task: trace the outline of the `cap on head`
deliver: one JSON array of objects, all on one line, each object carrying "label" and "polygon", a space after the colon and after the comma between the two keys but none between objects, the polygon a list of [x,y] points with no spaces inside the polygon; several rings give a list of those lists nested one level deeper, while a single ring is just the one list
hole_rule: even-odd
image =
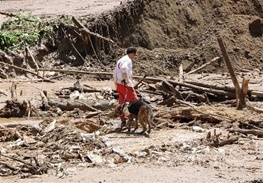
[{"label": "cap on head", "polygon": [[128,49],[127,47],[126,54],[135,53],[136,55],[137,49],[134,47],[129,47]]}]

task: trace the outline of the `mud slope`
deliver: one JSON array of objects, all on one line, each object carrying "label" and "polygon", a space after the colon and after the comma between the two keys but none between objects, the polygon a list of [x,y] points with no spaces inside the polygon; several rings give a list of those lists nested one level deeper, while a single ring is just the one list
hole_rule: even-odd
[{"label": "mud slope", "polygon": [[[263,42],[262,34],[263,24],[263,2],[258,0],[228,0],[224,1],[216,0],[212,1],[204,0],[196,0],[192,1],[180,0],[170,1],[172,0],[136,0],[122,6],[115,11],[108,14],[103,15],[91,23],[90,19],[86,21],[86,25],[96,32],[113,39],[122,47],[126,47],[132,45],[142,47],[140,60],[145,60],[146,64],[150,61],[153,63],[152,67],[159,67],[161,63],[166,71],[174,70],[182,63],[186,72],[191,69],[208,61],[215,57],[221,55],[217,40],[218,35],[222,37],[227,48],[230,57],[236,70],[256,68],[263,69]],[[227,71],[223,64],[216,64],[207,68],[208,72]],[[159,72],[155,70],[154,74],[163,74],[163,72]],[[81,20],[85,23],[85,19]]]}]

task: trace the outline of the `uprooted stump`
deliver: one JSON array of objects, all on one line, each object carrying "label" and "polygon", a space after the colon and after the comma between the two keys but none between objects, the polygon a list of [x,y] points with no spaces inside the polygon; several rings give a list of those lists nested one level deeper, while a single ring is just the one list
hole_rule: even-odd
[{"label": "uprooted stump", "polygon": [[236,143],[238,140],[239,139],[238,136],[231,136],[228,134],[225,138],[222,133],[218,133],[217,134],[216,129],[214,129],[214,133],[213,134],[209,131],[205,139],[202,140],[204,144],[208,145],[212,147],[221,147],[225,145]]},{"label": "uprooted stump", "polygon": [[27,116],[28,117],[32,116],[32,114],[39,116],[39,115],[36,109],[32,106],[30,101],[25,101],[20,102],[16,99],[14,100],[8,100],[7,99],[6,104],[0,111],[0,117],[6,118],[15,117],[23,117]]},{"label": "uprooted stump", "polygon": [[6,104],[0,111],[0,117],[6,118],[13,117],[23,117],[27,115],[28,113],[28,103],[24,101],[22,102],[20,102],[16,100],[8,100],[7,99]]}]

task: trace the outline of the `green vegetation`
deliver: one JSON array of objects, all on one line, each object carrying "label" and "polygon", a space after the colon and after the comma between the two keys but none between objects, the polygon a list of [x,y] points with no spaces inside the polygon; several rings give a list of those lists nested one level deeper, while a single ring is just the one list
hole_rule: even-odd
[{"label": "green vegetation", "polygon": [[26,45],[33,45],[37,43],[40,38],[51,37],[54,35],[54,31],[58,28],[59,24],[63,21],[65,23],[72,23],[68,16],[62,16],[58,17],[55,19],[47,22],[43,22],[38,16],[33,15],[30,13],[25,15],[19,14],[14,14],[14,16],[4,23],[3,24],[0,29],[0,49],[5,50],[12,50],[23,49],[25,44]]}]

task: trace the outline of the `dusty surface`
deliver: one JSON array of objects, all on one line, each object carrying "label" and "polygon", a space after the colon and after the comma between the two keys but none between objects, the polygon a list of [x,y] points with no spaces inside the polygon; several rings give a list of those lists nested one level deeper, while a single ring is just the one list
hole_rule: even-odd
[{"label": "dusty surface", "polygon": [[[120,147],[131,160],[123,163],[111,163],[111,158],[102,164],[88,163],[63,164],[63,170],[50,169],[47,174],[21,179],[20,173],[16,176],[0,177],[0,182],[94,182],[221,182],[263,182],[263,143],[262,139],[252,135],[239,135],[239,139],[236,143],[217,148],[209,146],[199,141],[206,137],[208,131],[219,130],[227,137],[228,131],[223,124],[202,124],[205,131],[201,132],[192,131],[190,126],[185,125],[175,122],[175,126],[159,129],[154,129],[149,138],[143,136],[123,133],[116,133],[102,134],[99,138],[105,139],[110,144],[106,149]],[[251,71],[255,69],[258,74],[254,81],[256,90],[262,90],[262,50],[262,37],[251,37],[247,27],[249,23],[262,15],[262,1],[253,1],[257,8],[252,9],[251,1],[227,1],[222,5],[222,1],[215,1],[211,4],[203,0],[203,6],[196,6],[196,1],[174,1],[177,6],[169,1],[164,1],[160,4],[149,1],[151,6],[147,6],[146,14],[141,15],[139,19],[140,25],[135,19],[135,34],[118,37],[124,48],[130,43],[141,46],[138,58],[144,61],[135,65],[136,74],[147,72],[154,75],[169,74],[168,69],[177,70],[180,63],[184,64],[185,69],[192,69],[191,64],[195,62],[194,66],[200,65],[210,60],[220,52],[216,43],[216,36],[207,37],[214,32],[224,36],[234,62],[234,68],[240,70],[245,69]],[[71,0],[66,2],[58,0],[54,1],[34,1],[25,0],[21,1],[0,1],[0,11],[13,12],[22,11],[31,11],[36,14],[48,17],[58,14],[65,14],[77,16],[89,16],[96,15],[111,9],[120,4],[121,0],[93,1]],[[54,84],[46,83],[19,82],[17,90],[23,92],[19,99],[31,100],[33,105],[38,105],[41,101],[39,92],[46,89],[51,97],[57,98],[53,93],[64,87],[72,86],[76,80],[61,80]],[[219,107],[218,111],[205,105],[201,110],[217,114],[241,121],[242,119],[262,121],[262,114],[254,113],[249,110],[237,111],[232,107]],[[42,119],[30,119],[20,118],[18,119],[1,119],[1,125],[12,124],[38,124]],[[10,98],[10,92],[11,82],[2,81],[0,89],[6,92],[8,96],[1,96],[1,109],[6,100]],[[81,83],[100,88],[107,86],[114,87],[110,81],[101,82],[85,80]],[[218,63],[205,69],[204,72],[213,71],[218,72],[227,70],[223,64]],[[111,118],[106,122],[114,124],[109,128],[116,128],[119,124],[118,118]],[[48,60],[55,59],[52,54],[44,58],[43,62]],[[132,30],[122,26],[123,35]],[[204,30],[202,40],[197,36],[200,30]],[[232,85],[229,77],[221,82]],[[145,155],[145,149],[151,150],[151,155]],[[51,67],[54,62],[50,61],[45,64]],[[209,16],[202,18],[203,14],[212,14]],[[113,35],[113,39],[117,40],[118,35]],[[214,78],[210,77],[212,82],[218,81]],[[9,142],[1,145],[1,148],[6,146]],[[30,153],[29,149],[22,149],[26,152]],[[159,18],[157,14],[165,15]],[[1,16],[1,21],[7,18]],[[216,14],[221,14],[222,16],[217,17]],[[218,19],[211,21],[214,17]],[[241,23],[236,26],[237,21]],[[173,72],[172,76],[178,74]],[[261,101],[259,106],[263,106]],[[213,8],[217,11],[212,12]],[[212,24],[207,25],[208,21]],[[207,29],[203,27],[212,27]]]},{"label": "dusty surface", "polygon": [[[261,181],[263,171],[262,166],[263,148],[263,143],[262,138],[257,138],[253,135],[240,137],[238,143],[217,148],[211,147],[201,143],[200,140],[205,138],[208,131],[213,132],[214,128],[226,135],[229,133],[223,128],[215,128],[217,127],[203,124],[204,132],[197,132],[190,130],[193,128],[178,124],[176,128],[154,129],[149,138],[143,136],[124,133],[112,133],[99,135],[98,139],[104,139],[108,145],[106,149],[114,148],[121,149],[130,158],[130,162],[120,163],[121,164],[110,163],[111,158],[101,164],[94,163],[95,165],[88,163],[75,163],[72,165],[63,162],[63,171],[56,171],[57,168],[48,170],[48,173],[40,176],[36,175],[23,179],[19,176],[15,176],[1,177],[0,180],[4,182],[66,182],[172,182],[176,181],[183,182],[190,182],[194,181],[201,182],[252,182],[256,180]],[[36,105],[40,103],[39,91],[45,89],[51,94],[50,99],[53,99],[52,93],[66,87],[72,86],[75,81],[66,80],[68,81],[59,81],[54,84],[23,82],[19,83],[17,87],[18,91],[22,90],[23,94],[20,99],[31,99]],[[237,112],[234,108],[223,108],[219,110],[207,107],[202,109],[212,113],[216,112],[220,115],[238,120],[244,119],[250,115],[252,111],[246,110]],[[1,119],[1,125],[14,124],[37,124],[41,122],[41,119],[35,120],[33,119],[18,118],[16,119]],[[82,83],[98,88],[102,88],[112,81],[100,82],[94,82],[91,81]],[[1,85],[3,89],[9,95],[5,97],[1,97],[1,102],[6,101],[10,96],[9,91],[10,83],[3,82]],[[107,122],[112,123],[111,130],[119,126],[119,121],[115,118],[110,118]],[[145,154],[145,149],[152,151],[150,156]],[[258,115],[258,120],[262,119],[262,115]],[[61,118],[50,118],[59,120]],[[2,147],[7,148],[3,143]],[[109,85],[114,88],[113,84]],[[106,159],[110,157],[105,156]],[[43,151],[39,149],[39,152]]]}]

